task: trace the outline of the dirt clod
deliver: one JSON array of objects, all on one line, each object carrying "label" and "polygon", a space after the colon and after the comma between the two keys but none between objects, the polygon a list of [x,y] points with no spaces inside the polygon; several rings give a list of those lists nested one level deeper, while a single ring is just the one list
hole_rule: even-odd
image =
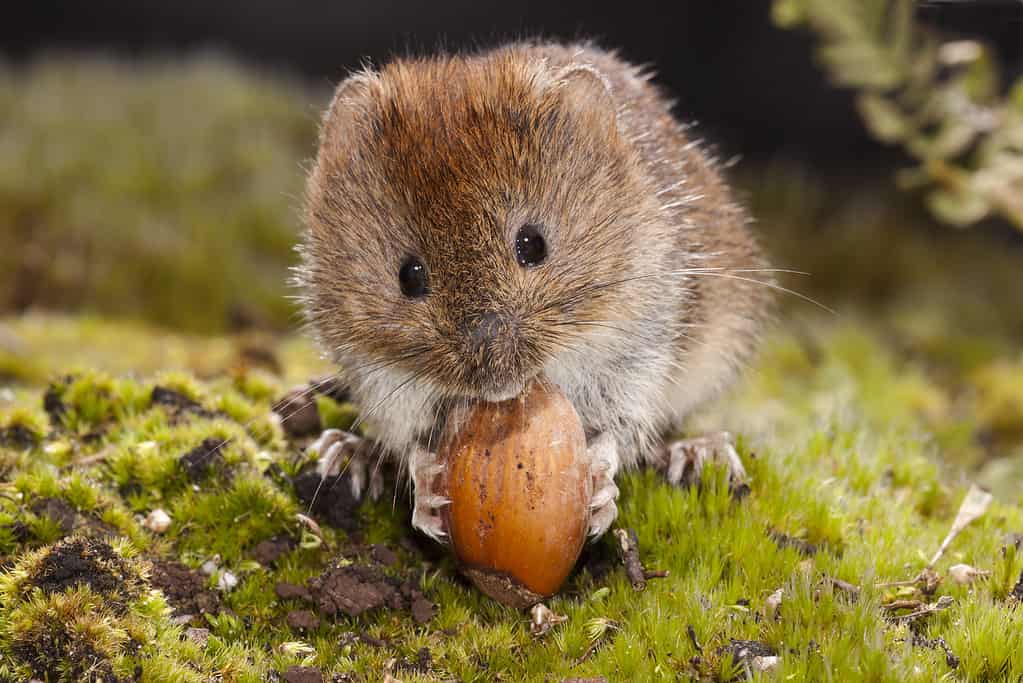
[{"label": "dirt clod", "polygon": [[312,580],[309,586],[310,590],[316,598],[321,614],[332,616],[342,613],[354,617],[373,609],[385,606],[395,609],[401,609],[405,606],[403,598],[399,590],[400,582],[385,575],[374,567],[353,565],[332,568],[319,577]]},{"label": "dirt clod", "polygon": [[806,541],[777,531],[771,530],[768,535],[780,549],[792,548],[801,554],[808,557],[816,555],[820,549],[818,545]]},{"label": "dirt clod", "polygon": [[152,389],[150,401],[152,406],[161,406],[167,409],[173,421],[177,421],[186,413],[197,417],[206,418],[214,417],[214,413],[181,392],[162,386],[157,386]]},{"label": "dirt clod", "polygon": [[276,535],[259,543],[253,548],[252,555],[255,560],[264,566],[271,566],[282,556],[288,553],[297,545],[294,539],[288,536],[282,535]]},{"label": "dirt clod", "polygon": [[196,483],[207,477],[213,470],[220,469],[224,464],[224,459],[220,452],[225,444],[224,440],[210,437],[205,439],[198,445],[179,459],[179,464],[191,482]]},{"label": "dirt clod", "polygon": [[14,449],[23,450],[31,448],[37,445],[41,437],[26,425],[15,424],[0,430],[0,446]]},{"label": "dirt clod", "polygon": [[74,381],[74,377],[69,375],[49,385],[46,390],[43,397],[43,408],[49,418],[51,423],[54,427],[58,427],[62,426],[63,415],[67,412],[67,407],[61,397],[63,393],[63,389],[67,387]]},{"label": "dirt clod", "polygon": [[331,617],[342,614],[354,617],[372,609],[385,608],[400,610],[410,609],[417,623],[425,623],[433,617],[435,605],[427,599],[412,580],[403,581],[384,574],[377,566],[367,565],[334,566],[309,582],[308,589],[322,616]]},{"label": "dirt clod", "polygon": [[154,560],[150,577],[151,583],[162,591],[173,608],[176,615],[218,614],[221,608],[220,600],[217,594],[208,588],[206,578],[199,573],[178,562],[170,560]]},{"label": "dirt clod", "polygon": [[113,609],[119,612],[125,610],[129,602],[139,597],[145,587],[145,583],[137,566],[114,551],[105,540],[83,537],[74,537],[60,541],[52,546],[48,553],[43,557],[30,581],[47,594],[58,593],[75,586],[87,585],[93,592],[103,594]]},{"label": "dirt clod", "polygon": [[374,544],[371,548],[370,554],[373,560],[385,566],[393,566],[399,563],[399,557],[389,548],[382,544]]},{"label": "dirt clod", "polygon": [[418,650],[414,659],[405,657],[398,660],[394,667],[394,672],[398,674],[406,673],[416,675],[428,675],[432,670],[432,654],[429,648],[423,647]]},{"label": "dirt clod", "polygon": [[340,476],[329,478],[321,484],[321,476],[313,469],[308,469],[294,478],[293,483],[296,495],[301,503],[307,506],[312,505],[312,512],[321,522],[325,522],[330,526],[350,532],[357,530],[358,526],[355,517],[355,512],[360,502],[352,493],[350,472],[346,472]]},{"label": "dirt clod", "polygon": [[275,589],[275,593],[278,598],[285,600],[299,599],[304,600],[311,600],[310,593],[306,587],[291,583],[281,582],[276,584]]},{"label": "dirt clod", "polygon": [[289,626],[293,629],[301,631],[309,631],[314,630],[318,627],[320,622],[317,616],[312,612],[308,610],[297,610],[287,613],[286,620]]},{"label": "dirt clod", "polygon": [[282,426],[286,434],[294,439],[314,435],[323,429],[316,401],[316,395],[307,387],[299,387],[288,392],[272,406],[272,410],[280,417]]},{"label": "dirt clod", "polygon": [[59,498],[41,498],[33,503],[30,507],[30,510],[39,517],[48,517],[55,523],[59,525],[64,535],[71,533],[75,526],[77,514],[75,508],[70,505],[67,501]]},{"label": "dirt clod", "polygon": [[323,683],[324,680],[323,675],[319,668],[302,666],[292,666],[283,672],[282,677],[286,683]]},{"label": "dirt clod", "polygon": [[411,609],[412,615],[417,624],[421,625],[430,621],[434,614],[436,605],[424,597],[420,596],[412,600]]}]

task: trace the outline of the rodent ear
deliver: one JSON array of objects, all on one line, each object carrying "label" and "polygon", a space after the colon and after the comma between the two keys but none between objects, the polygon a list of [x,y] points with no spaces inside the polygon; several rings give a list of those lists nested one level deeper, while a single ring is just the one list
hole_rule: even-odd
[{"label": "rodent ear", "polygon": [[580,115],[600,126],[606,127],[608,134],[617,134],[617,110],[610,82],[599,70],[589,64],[575,64],[563,68],[554,73],[555,81],[554,88],[564,103],[568,104]]},{"label": "rodent ear", "polygon": [[378,81],[378,74],[367,67],[349,76],[338,85],[329,106],[323,115],[320,128],[320,146],[326,144],[333,140],[337,141],[339,133],[343,135],[345,130],[356,123],[366,112],[370,100],[370,91]]}]

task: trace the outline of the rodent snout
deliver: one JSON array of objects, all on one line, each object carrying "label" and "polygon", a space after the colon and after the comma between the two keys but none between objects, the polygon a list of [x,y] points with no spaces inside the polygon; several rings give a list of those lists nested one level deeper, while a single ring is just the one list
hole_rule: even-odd
[{"label": "rodent snout", "polygon": [[501,336],[507,323],[503,316],[496,312],[486,312],[477,316],[467,319],[464,324],[470,346],[473,352],[477,353],[488,347]]},{"label": "rodent snout", "polygon": [[463,385],[472,395],[481,396],[488,400],[501,400],[516,395],[522,388],[524,380],[528,377],[522,353],[523,345],[520,337],[519,320],[514,314],[501,311],[484,311],[466,315],[459,327],[463,351],[461,359]]}]

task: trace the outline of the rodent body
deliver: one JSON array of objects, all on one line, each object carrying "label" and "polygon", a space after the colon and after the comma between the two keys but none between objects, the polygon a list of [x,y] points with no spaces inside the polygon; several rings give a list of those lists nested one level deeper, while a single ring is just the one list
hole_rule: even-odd
[{"label": "rodent body", "polygon": [[748,229],[748,214],[735,202],[716,165],[672,115],[670,105],[642,70],[590,45],[517,43],[477,54],[394,61],[378,71],[364,70],[341,83],[323,122],[318,156],[308,179],[305,241],[300,279],[308,318],[323,348],[338,363],[383,450],[402,461],[416,449],[433,450],[449,410],[476,400],[497,400],[517,394],[531,377],[542,375],[558,385],[578,411],[588,437],[611,440],[624,467],[654,456],[665,432],[729,383],[755,346],[769,300],[763,259]]}]

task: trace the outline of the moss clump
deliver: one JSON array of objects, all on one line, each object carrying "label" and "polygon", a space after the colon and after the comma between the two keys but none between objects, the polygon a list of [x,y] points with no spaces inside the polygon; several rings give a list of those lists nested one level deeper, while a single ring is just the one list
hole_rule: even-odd
[{"label": "moss clump", "polygon": [[19,674],[51,681],[127,681],[115,673],[117,659],[131,651],[132,614],[148,591],[146,564],[133,557],[130,547],[122,543],[115,547],[104,541],[80,537],[73,537],[24,555],[0,580],[0,672],[12,676]]},{"label": "moss clump", "polygon": [[84,586],[103,600],[113,612],[121,613],[148,588],[146,567],[131,556],[130,547],[121,543],[117,549],[105,540],[86,537],[70,537],[25,555],[8,574],[4,575],[0,590],[6,602],[18,599],[38,590],[47,595],[63,592],[74,587]]},{"label": "moss clump", "polygon": [[124,680],[114,674],[112,660],[124,652],[128,639],[127,633],[110,621],[101,597],[94,595],[87,589],[78,589],[65,594],[33,596],[6,615],[8,621],[2,629],[10,655],[9,675],[18,674],[33,678],[57,682],[75,683],[85,681],[117,682]]}]

